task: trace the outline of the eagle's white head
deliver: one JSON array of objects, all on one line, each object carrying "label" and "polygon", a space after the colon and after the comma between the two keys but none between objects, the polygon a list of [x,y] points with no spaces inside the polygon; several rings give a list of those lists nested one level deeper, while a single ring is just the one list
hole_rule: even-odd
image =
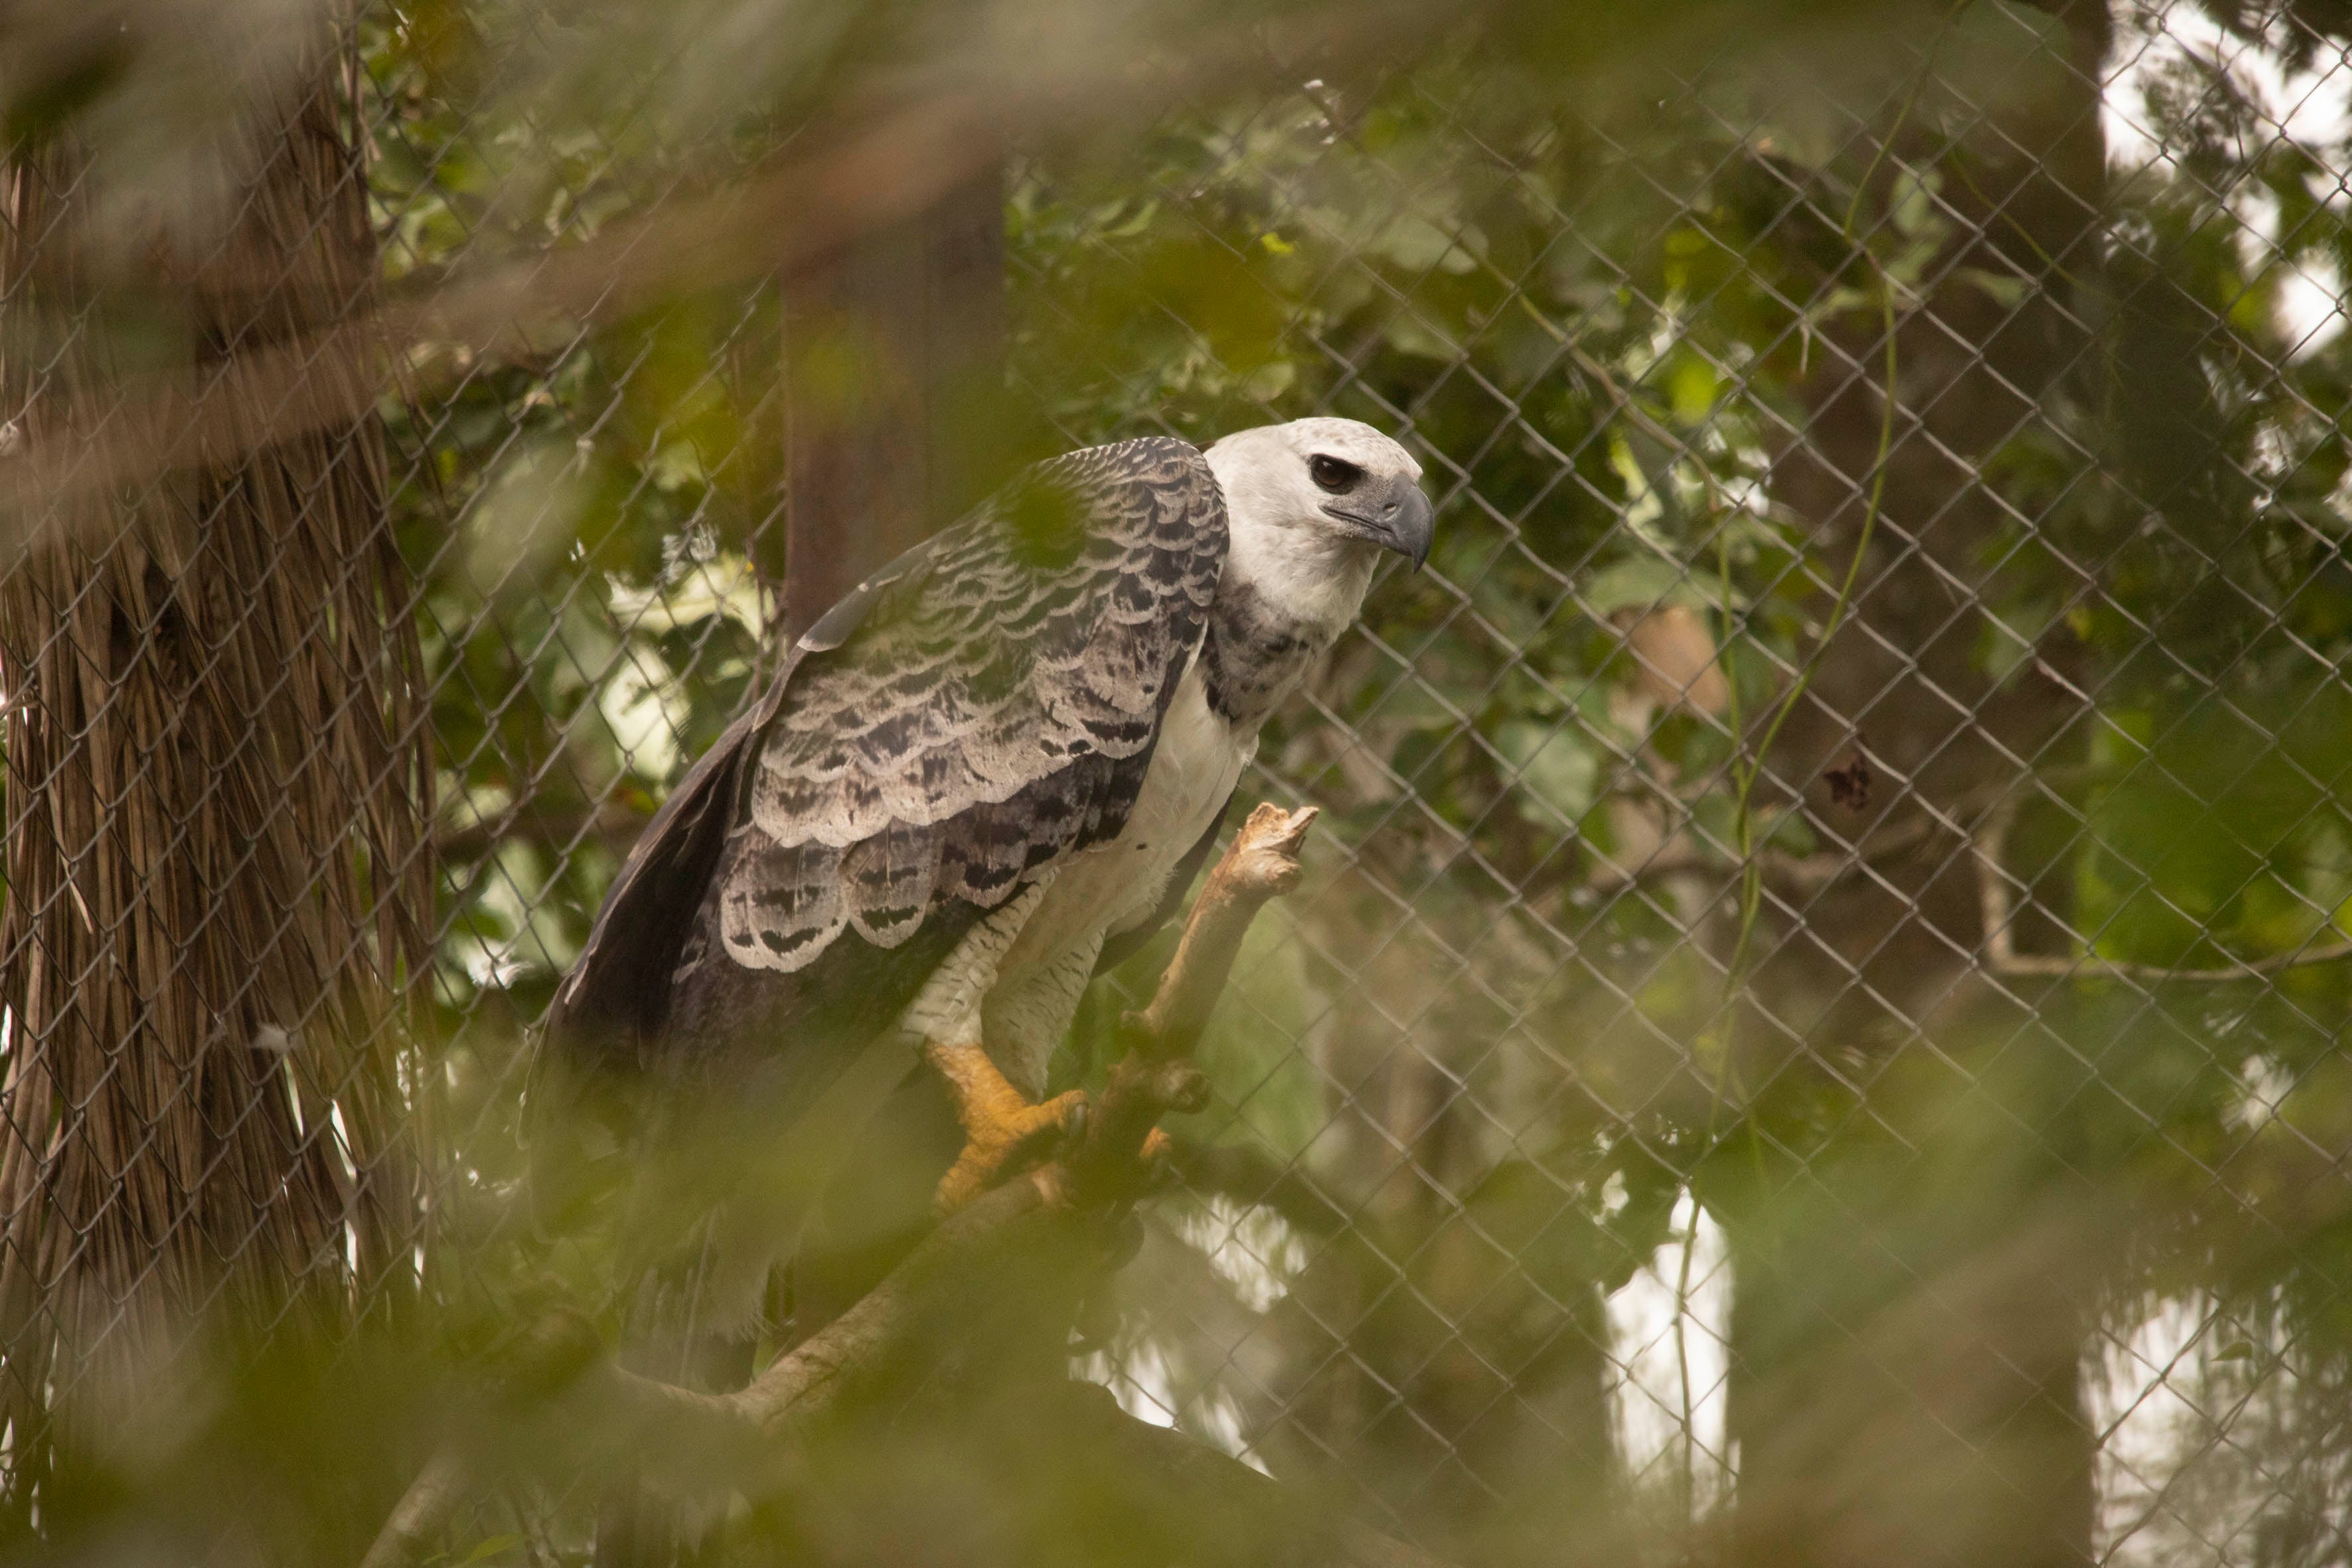
[{"label": "eagle's white head", "polygon": [[1393,551],[1419,568],[1429,552],[1434,521],[1431,502],[1418,486],[1423,469],[1403,447],[1367,424],[1339,417],[1316,417],[1236,432],[1208,447],[1205,456],[1227,502],[1231,545],[1219,597],[1229,584],[1244,587],[1295,620],[1328,630],[1327,642],[1355,618],[1381,553]]},{"label": "eagle's white head", "polygon": [[1205,665],[1212,709],[1251,730],[1286,696],[1358,615],[1381,554],[1393,551],[1419,568],[1429,552],[1433,526],[1433,505],[1419,487],[1421,467],[1402,447],[1370,426],[1345,418],[1319,417],[1236,432],[1214,443],[1204,455],[1226,501],[1229,551],[1210,617]]}]

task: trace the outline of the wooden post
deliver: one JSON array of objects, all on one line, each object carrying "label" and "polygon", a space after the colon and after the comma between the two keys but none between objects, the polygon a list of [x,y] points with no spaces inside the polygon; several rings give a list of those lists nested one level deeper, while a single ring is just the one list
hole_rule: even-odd
[{"label": "wooden post", "polygon": [[1003,184],[993,168],[916,218],[865,237],[794,274],[784,282],[787,498],[785,622],[794,636],[869,574],[973,504],[1003,477],[990,436],[1000,427],[1004,350]]}]

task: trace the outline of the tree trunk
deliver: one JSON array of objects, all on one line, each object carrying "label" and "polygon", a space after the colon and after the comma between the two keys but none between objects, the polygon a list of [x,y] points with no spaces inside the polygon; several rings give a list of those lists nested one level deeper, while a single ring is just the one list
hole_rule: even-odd
[{"label": "tree trunk", "polygon": [[[1951,146],[1922,125],[1882,119],[1857,228],[1893,208],[1894,181],[1932,170],[1951,232],[1913,288],[1897,294],[1894,405],[1881,508],[1852,608],[1771,755],[1759,799],[1795,800],[1827,843],[1853,842],[1867,869],[1763,920],[1737,1078],[1772,1098],[1839,1080],[1858,1085],[1869,1108],[1816,1144],[1757,1154],[1790,1164],[1727,1207],[1736,1264],[1731,1428],[1739,1459],[1738,1560],[1754,1563],[2057,1565],[2090,1560],[2095,1436],[2081,1410],[2077,1367],[2087,1305],[2076,1270],[2013,1266],[2007,1241],[2063,1167],[2046,1143],[2068,1089],[2032,1008],[1986,973],[1977,867],[1965,837],[1938,830],[1915,849],[1873,857],[1877,837],[1929,816],[1966,826],[2002,798],[2040,799],[2031,776],[2081,753],[2086,730],[2080,655],[2061,622],[2006,682],[1986,668],[1987,607],[2005,596],[1997,542],[2018,523],[1983,469],[2069,383],[2087,381],[2105,162],[2096,87],[2108,34],[2103,9],[2063,5],[2048,93],[2018,93]],[[1832,587],[1861,543],[1886,416],[1885,341],[1874,298],[1819,350],[1799,435],[1774,468],[1774,498],[1805,522]],[[1876,782],[1865,806],[1834,804],[1824,775],[1861,750]],[[1923,1303],[1943,1304],[1933,1332],[1920,1329]]]},{"label": "tree trunk", "polygon": [[995,453],[1004,412],[1003,189],[993,174],[966,184],[919,217],[859,240],[795,274],[785,285],[788,523],[786,624],[797,635],[868,574],[976,502],[1009,472]]},{"label": "tree trunk", "polygon": [[[115,495],[57,503],[0,580],[0,686],[6,697],[8,900],[0,931],[0,991],[8,1010],[0,1184],[0,1415],[7,1428],[6,1503],[25,1523],[53,1447],[121,1440],[117,1416],[159,1401],[157,1370],[201,1319],[233,1338],[336,1321],[403,1289],[413,1270],[417,1195],[397,1061],[425,974],[433,880],[426,833],[432,773],[405,575],[386,526],[383,436],[373,414],[347,428],[292,437],[211,468],[162,472]],[[11,331],[0,374],[11,433],[32,445],[105,414],[132,365],[192,384],[201,415],[205,371],[236,354],[307,335],[371,305],[377,273],[356,119],[357,62],[331,15],[221,64],[236,118],[179,150],[183,207],[141,208],[138,159],[111,160],[67,124],[6,165],[0,274]],[[328,384],[376,372],[352,356],[320,355],[308,374]]]}]

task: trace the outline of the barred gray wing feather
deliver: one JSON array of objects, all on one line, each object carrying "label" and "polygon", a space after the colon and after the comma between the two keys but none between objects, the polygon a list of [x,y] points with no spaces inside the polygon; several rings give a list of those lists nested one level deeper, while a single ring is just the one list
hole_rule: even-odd
[{"label": "barred gray wing feather", "polygon": [[778,672],[758,703],[736,721],[681,780],[637,840],[606,893],[582,952],[552,999],[533,1065],[533,1102],[562,1093],[544,1070],[551,1062],[583,1068],[641,1068],[651,1064],[673,1020],[674,980],[692,961],[699,911],[718,881],[740,801],[746,762],[778,710],[803,658],[836,648],[902,583],[919,574],[936,539],[909,551],[847,595],[788,649]]},{"label": "barred gray wing feather", "polygon": [[1161,714],[1201,637],[1225,552],[1223,504],[1202,458],[1183,442],[1151,438],[1081,451],[1039,467],[976,516],[940,538],[836,647],[806,655],[745,776],[741,813],[723,870],[717,945],[735,965],[788,974],[808,969],[848,933],[868,948],[897,949],[940,918],[960,923],[999,905],[1064,854],[1118,833],[1139,789]]}]

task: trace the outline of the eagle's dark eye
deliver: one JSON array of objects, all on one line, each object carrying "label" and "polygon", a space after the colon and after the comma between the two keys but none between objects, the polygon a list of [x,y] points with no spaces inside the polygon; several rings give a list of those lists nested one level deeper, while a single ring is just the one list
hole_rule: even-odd
[{"label": "eagle's dark eye", "polygon": [[1364,479],[1364,470],[1359,466],[1328,455],[1316,455],[1309,459],[1310,475],[1321,489],[1337,494],[1344,494],[1353,489]]}]

